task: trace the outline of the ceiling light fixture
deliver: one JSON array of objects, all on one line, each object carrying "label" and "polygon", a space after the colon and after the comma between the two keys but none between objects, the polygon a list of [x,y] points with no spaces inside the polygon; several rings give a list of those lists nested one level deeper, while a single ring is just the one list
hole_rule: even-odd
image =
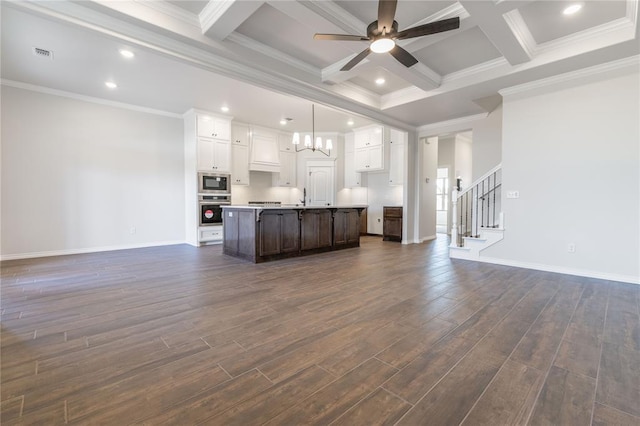
[{"label": "ceiling light fixture", "polygon": [[352,126],[354,125],[354,121],[350,119],[349,121],[348,119],[347,125]]},{"label": "ceiling light fixture", "polygon": [[227,106],[222,106],[221,109],[221,111],[227,113],[225,112],[229,112],[229,107]]},{"label": "ceiling light fixture", "polygon": [[122,56],[128,59],[130,59],[134,57],[135,55],[133,52],[125,49],[122,49],[118,51]]},{"label": "ceiling light fixture", "polygon": [[[308,134],[304,136],[304,148],[299,149],[300,141],[300,132],[294,132],[292,139],[292,143],[295,147],[297,153],[306,150],[310,150],[313,152],[317,151],[327,156],[330,156],[330,152],[333,147],[331,139],[327,139],[325,145],[326,153],[323,149],[323,144],[321,136],[315,137],[315,106],[316,105],[312,104],[312,131],[311,135]],[[315,143],[311,142],[315,140]]]},{"label": "ceiling light fixture", "polygon": [[370,48],[372,52],[379,53],[385,53],[391,51],[395,46],[395,41],[389,38],[380,38],[371,43]]},{"label": "ceiling light fixture", "polygon": [[111,81],[106,81],[105,84],[107,88],[112,89],[116,89],[118,87],[117,84]]},{"label": "ceiling light fixture", "polygon": [[378,85],[383,85],[385,83],[385,79],[383,78],[379,78],[375,80],[375,83]]},{"label": "ceiling light fixture", "polygon": [[580,3],[576,3],[567,7],[563,10],[563,14],[566,15],[571,15],[576,13],[584,6]]}]

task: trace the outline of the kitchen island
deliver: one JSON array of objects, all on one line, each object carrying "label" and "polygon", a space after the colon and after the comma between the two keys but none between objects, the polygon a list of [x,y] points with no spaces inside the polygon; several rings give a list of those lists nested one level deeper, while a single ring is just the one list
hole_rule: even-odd
[{"label": "kitchen island", "polygon": [[340,206],[297,206],[223,206],[223,253],[229,255],[249,260],[255,263],[348,248],[360,247],[360,215],[367,206],[362,205]]}]

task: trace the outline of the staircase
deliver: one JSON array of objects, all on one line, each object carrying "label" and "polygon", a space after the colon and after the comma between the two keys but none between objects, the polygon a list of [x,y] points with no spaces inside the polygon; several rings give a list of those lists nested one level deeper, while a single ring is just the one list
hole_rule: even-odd
[{"label": "staircase", "polygon": [[504,232],[503,223],[503,215],[501,209],[502,167],[498,165],[473,183],[470,187],[460,192],[454,189],[452,193],[452,220],[451,243],[449,251],[450,258],[455,258],[473,260],[479,260],[484,249],[503,239]]}]

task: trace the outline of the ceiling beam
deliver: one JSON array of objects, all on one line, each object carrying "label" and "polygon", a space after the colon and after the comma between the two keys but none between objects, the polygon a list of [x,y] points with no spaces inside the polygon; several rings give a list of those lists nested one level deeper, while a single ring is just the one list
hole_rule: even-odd
[{"label": "ceiling beam", "polygon": [[255,12],[265,2],[257,0],[210,0],[199,14],[199,19],[202,33],[217,40],[223,40]]},{"label": "ceiling beam", "polygon": [[418,63],[410,67],[406,67],[403,65],[390,55],[383,54],[375,57],[376,62],[382,67],[399,77],[403,79],[422,90],[429,91],[440,86],[441,80],[441,76],[422,63]]},{"label": "ceiling beam", "polygon": [[529,47],[525,43],[523,38],[516,35],[501,12],[498,10],[493,2],[489,2],[473,0],[461,0],[460,2],[474,19],[480,28],[494,45],[511,65],[521,64],[530,61],[532,58]]}]

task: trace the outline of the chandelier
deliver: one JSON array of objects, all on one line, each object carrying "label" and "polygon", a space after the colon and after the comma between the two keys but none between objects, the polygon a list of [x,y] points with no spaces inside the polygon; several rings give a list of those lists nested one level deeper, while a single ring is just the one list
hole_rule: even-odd
[{"label": "chandelier", "polygon": [[315,137],[315,106],[316,105],[312,104],[312,131],[311,135],[308,134],[304,136],[304,141],[303,148],[300,148],[300,135],[298,131],[293,134],[292,143],[295,147],[297,153],[306,150],[310,150],[313,152],[317,151],[327,156],[330,156],[330,152],[333,147],[331,139],[327,139],[324,145],[324,151],[323,148],[323,142],[321,136]]}]

